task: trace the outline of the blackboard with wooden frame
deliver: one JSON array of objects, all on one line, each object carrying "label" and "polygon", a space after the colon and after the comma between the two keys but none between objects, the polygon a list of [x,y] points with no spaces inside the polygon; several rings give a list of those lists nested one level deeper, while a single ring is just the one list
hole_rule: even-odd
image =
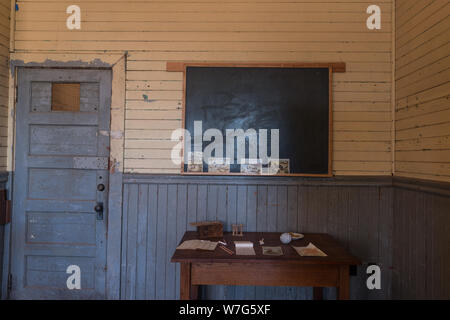
[{"label": "blackboard with wooden frame", "polygon": [[[302,172],[280,173],[275,176],[293,176],[316,177],[328,177],[332,176],[332,134],[333,130],[332,95],[332,88],[333,72],[345,72],[346,67],[344,63],[219,63],[197,62],[167,62],[167,71],[179,72],[183,72],[183,98],[182,119],[183,127],[186,128],[186,104],[187,86],[186,81],[188,68],[193,67],[199,67],[188,70],[204,69],[205,70],[212,70],[216,68],[250,68],[260,70],[270,70],[266,68],[291,69],[326,69],[328,74],[328,137],[327,146],[321,146],[327,149],[327,159],[321,159],[327,163],[323,167],[323,172]],[[187,172],[184,161],[182,161],[181,168],[181,173],[185,175],[250,175],[246,173],[236,172],[219,173],[203,172]],[[284,138],[280,136],[280,140]]]}]

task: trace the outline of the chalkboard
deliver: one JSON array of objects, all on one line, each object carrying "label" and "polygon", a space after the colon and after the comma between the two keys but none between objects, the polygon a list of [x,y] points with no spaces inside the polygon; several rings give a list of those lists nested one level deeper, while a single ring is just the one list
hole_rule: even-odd
[{"label": "chalkboard", "polygon": [[[318,175],[329,175],[330,129],[330,68],[324,68],[227,67],[186,67],[185,84],[184,126],[194,136],[194,121],[202,121],[202,134],[213,127],[223,133],[223,154],[225,155],[226,129],[255,129],[259,134],[261,129],[268,129],[267,155],[271,155],[271,129],[279,129],[279,160],[289,159],[289,169],[280,170],[279,174]],[[242,173],[243,169],[236,156],[237,148],[235,139],[234,154],[229,170],[229,174]],[[185,153],[194,150],[193,137],[189,145],[185,145]],[[250,140],[246,137],[246,157],[250,157],[249,150]],[[214,140],[202,142],[202,151]],[[208,172],[208,165],[203,163],[201,172]],[[189,170],[186,162],[182,169],[185,173]],[[258,143],[258,149],[262,148]]]}]

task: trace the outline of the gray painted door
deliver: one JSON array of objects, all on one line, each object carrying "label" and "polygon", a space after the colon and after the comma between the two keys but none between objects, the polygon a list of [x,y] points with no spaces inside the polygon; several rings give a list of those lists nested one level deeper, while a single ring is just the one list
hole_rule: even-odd
[{"label": "gray painted door", "polygon": [[[16,115],[16,147],[14,181],[11,264],[12,285],[10,299],[89,299],[105,297],[106,251],[109,137],[111,86],[111,74],[109,70],[37,69],[20,69],[18,73],[18,99]],[[62,84],[78,86],[78,97],[71,101],[78,101],[79,110],[56,108],[51,96],[56,97],[55,88],[60,88]],[[67,280],[70,275],[66,271],[70,265],[79,266],[81,273],[81,289],[68,289]],[[98,203],[103,203],[103,216],[94,210]],[[67,97],[64,91],[59,96]]]}]

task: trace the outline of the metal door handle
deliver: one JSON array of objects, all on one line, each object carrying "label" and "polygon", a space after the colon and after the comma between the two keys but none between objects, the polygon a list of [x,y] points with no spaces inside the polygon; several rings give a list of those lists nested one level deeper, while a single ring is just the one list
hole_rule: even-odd
[{"label": "metal door handle", "polygon": [[97,220],[103,220],[103,203],[97,203],[95,207],[94,208],[94,209],[97,213]]}]

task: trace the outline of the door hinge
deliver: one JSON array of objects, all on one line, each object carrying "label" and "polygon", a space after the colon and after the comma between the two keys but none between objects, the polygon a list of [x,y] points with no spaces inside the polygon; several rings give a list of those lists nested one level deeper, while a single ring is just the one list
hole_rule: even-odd
[{"label": "door hinge", "polygon": [[12,289],[12,274],[8,274],[7,285],[7,290],[9,293]]},{"label": "door hinge", "polygon": [[15,92],[15,102],[17,105],[18,101],[18,86],[16,86],[15,89],[16,89]]}]

